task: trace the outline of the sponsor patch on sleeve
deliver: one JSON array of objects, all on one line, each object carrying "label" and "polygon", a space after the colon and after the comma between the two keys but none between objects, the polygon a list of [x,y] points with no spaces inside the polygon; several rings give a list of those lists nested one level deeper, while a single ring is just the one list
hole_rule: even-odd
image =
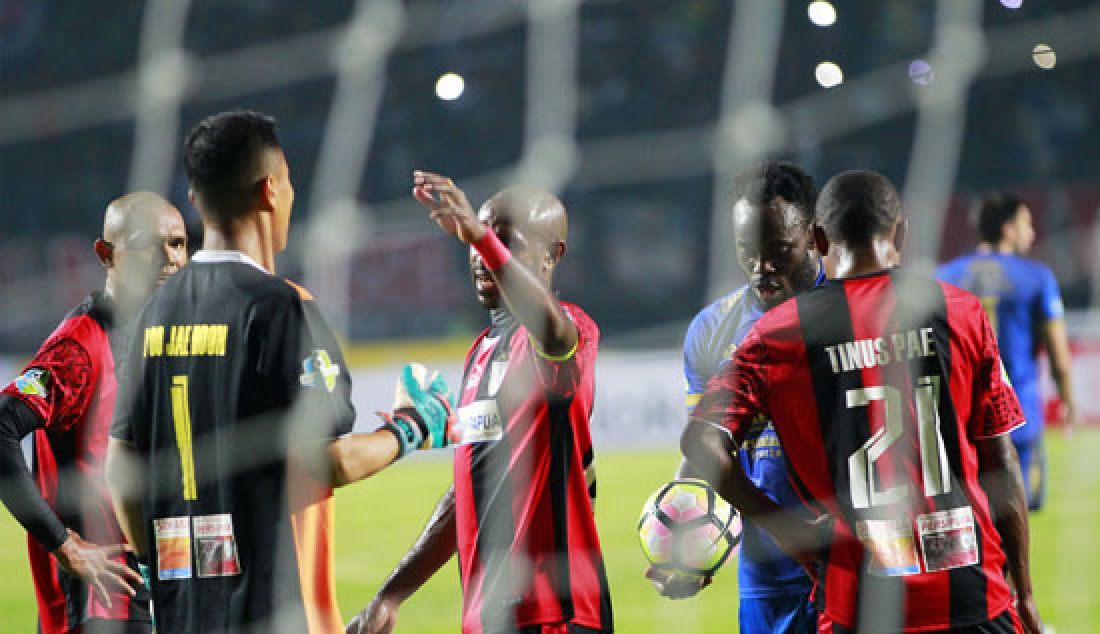
[{"label": "sponsor patch on sleeve", "polygon": [[14,380],[15,388],[21,393],[28,395],[41,397],[42,399],[48,398],[48,393],[49,371],[42,368],[29,368],[21,375]]},{"label": "sponsor patch on sleeve", "polygon": [[335,382],[340,373],[340,366],[332,362],[329,353],[322,348],[314,351],[302,361],[303,372],[300,376],[300,382],[303,387],[322,388],[331,394],[335,389]]}]

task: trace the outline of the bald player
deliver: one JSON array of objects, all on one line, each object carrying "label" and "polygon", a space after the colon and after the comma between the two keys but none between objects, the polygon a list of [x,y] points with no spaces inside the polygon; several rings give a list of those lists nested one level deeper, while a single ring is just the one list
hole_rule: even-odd
[{"label": "bald player", "polygon": [[[28,533],[28,547],[42,634],[69,632],[150,632],[149,597],[132,554],[127,552],[106,491],[103,470],[107,436],[115,401],[115,352],[122,344],[124,326],[153,290],[187,262],[187,236],[180,212],[160,195],[138,191],[111,202],[105,213],[102,237],[94,242],[94,251],[107,272],[103,291],[94,291],[67,316],[43,344],[19,377],[0,391],[0,499]],[[21,438],[33,433],[33,467],[28,471],[21,450]]]},{"label": "bald player", "polygon": [[454,484],[444,495],[421,536],[364,610],[348,625],[347,632],[391,632],[396,625],[398,607],[457,552],[463,596],[462,629],[463,634],[612,632],[610,596],[591,505],[596,491],[589,426],[599,331],[592,319],[576,305],[559,301],[552,290],[553,272],[566,251],[567,215],[562,203],[548,192],[524,187],[509,187],[489,199],[476,215],[463,193],[448,177],[415,171],[413,194],[445,232],[470,245],[470,268],[476,298],[489,313],[489,325],[470,347],[459,389],[459,443],[454,458]]}]

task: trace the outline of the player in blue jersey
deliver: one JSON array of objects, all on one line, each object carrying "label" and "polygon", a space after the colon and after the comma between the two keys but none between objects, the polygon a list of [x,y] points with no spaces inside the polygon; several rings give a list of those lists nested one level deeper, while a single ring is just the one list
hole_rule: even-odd
[{"label": "player in blue jersey", "polygon": [[[811,178],[799,167],[789,162],[768,162],[744,172],[735,180],[733,218],[737,259],[750,283],[704,308],[693,320],[685,337],[684,350],[687,407],[689,412],[699,400],[709,378],[730,358],[737,345],[763,313],[794,295],[824,282],[824,270],[813,243],[811,230],[817,193]],[[739,559],[740,631],[747,634],[816,632],[818,619],[809,598],[813,583],[798,563],[782,553],[771,538],[751,523],[745,522]],[[791,508],[801,508],[801,500],[790,485],[783,450],[769,421],[758,421],[739,451],[741,464],[752,481],[776,501]],[[662,575],[652,570],[647,573],[661,593],[672,598],[691,596],[709,583],[709,579]],[[683,461],[678,475],[683,478],[696,476]]]},{"label": "player in blue jersey", "polygon": [[1045,491],[1045,458],[1042,442],[1044,422],[1037,358],[1039,347],[1045,348],[1049,356],[1051,371],[1061,402],[1061,418],[1068,427],[1076,424],[1076,411],[1070,369],[1070,356],[1059,289],[1051,270],[1040,262],[1024,258],[1035,237],[1030,209],[1019,197],[1000,192],[982,196],[975,205],[980,242],[975,253],[958,258],[941,266],[937,274],[942,280],[971,291],[981,299],[996,333],[1004,365],[1021,404],[1027,423],[1011,433],[1019,456],[1031,510],[1041,507]]}]

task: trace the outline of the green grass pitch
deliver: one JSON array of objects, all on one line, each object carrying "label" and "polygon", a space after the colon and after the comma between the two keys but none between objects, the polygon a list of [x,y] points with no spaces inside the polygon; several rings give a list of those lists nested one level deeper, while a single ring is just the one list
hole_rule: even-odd
[{"label": "green grass pitch", "polygon": [[[614,602],[617,631],[630,634],[676,631],[684,634],[736,632],[736,568],[728,563],[713,584],[695,599],[675,602],[660,599],[642,576],[644,564],[636,538],[635,526],[642,502],[676,467],[676,455],[669,451],[604,453],[597,456],[600,492],[596,510]],[[1031,518],[1032,566],[1040,608],[1045,620],[1061,634],[1100,632],[1100,458],[1100,429],[1088,429],[1068,439],[1055,432],[1048,434],[1050,473],[1047,508]],[[340,603],[345,619],[361,608],[415,538],[450,477],[449,462],[419,461],[406,463],[337,493],[337,582]],[[25,552],[25,536],[6,512],[1,512],[0,523],[0,632],[34,632],[36,612]],[[401,608],[397,631],[413,633],[452,633],[458,631],[460,594],[454,561]]]}]

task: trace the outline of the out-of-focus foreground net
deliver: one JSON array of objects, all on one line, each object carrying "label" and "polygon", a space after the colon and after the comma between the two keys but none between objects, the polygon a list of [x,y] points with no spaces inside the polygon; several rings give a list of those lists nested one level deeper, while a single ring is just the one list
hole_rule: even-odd
[{"label": "out-of-focus foreground net", "polygon": [[[462,255],[437,233],[408,195],[411,169],[426,168],[454,175],[475,205],[504,184],[524,181],[562,194],[573,215],[570,253],[557,278],[566,297],[584,305],[623,348],[675,347],[687,320],[703,303],[736,285],[727,192],[734,174],[765,156],[792,157],[820,180],[844,168],[879,168],[898,183],[911,216],[911,264],[924,267],[971,246],[965,204],[972,192],[993,187],[1019,187],[1041,208],[1039,253],[1056,269],[1071,308],[1073,331],[1096,337],[1093,306],[1100,296],[1100,190],[1095,183],[1098,91],[1067,89],[1072,77],[1086,77],[1100,54],[1100,7],[1084,1],[1012,15],[997,3],[969,0],[841,6],[837,25],[822,29],[805,21],[805,4],[757,0],[681,3],[559,0],[466,2],[375,0],[271,4],[149,0],[136,12],[96,18],[67,8],[65,15],[121,51],[97,65],[73,52],[55,69],[39,48],[82,49],[46,23],[53,16],[46,2],[5,2],[9,39],[0,48],[10,65],[0,85],[0,216],[11,229],[0,257],[0,367],[13,371],[66,310],[102,279],[89,247],[105,203],[126,190],[149,189],[170,195],[195,225],[179,160],[182,135],[203,115],[240,104],[276,114],[299,194],[290,250],[280,260],[281,271],[306,281],[337,331],[355,341],[469,333],[481,316],[468,302]],[[682,411],[640,389],[635,365],[610,359],[619,380],[600,396],[635,403],[637,416],[682,421]],[[449,70],[465,75],[466,93],[446,103],[431,93],[437,76]],[[824,59],[838,60],[848,76],[829,90],[813,83],[813,67]],[[1039,42],[1053,46],[1062,80],[1043,75],[1030,51]],[[389,386],[367,397],[373,408],[381,407]],[[933,74],[910,73],[915,59],[925,60]],[[82,63],[103,73],[79,74]],[[679,397],[678,377],[666,389]]]}]

